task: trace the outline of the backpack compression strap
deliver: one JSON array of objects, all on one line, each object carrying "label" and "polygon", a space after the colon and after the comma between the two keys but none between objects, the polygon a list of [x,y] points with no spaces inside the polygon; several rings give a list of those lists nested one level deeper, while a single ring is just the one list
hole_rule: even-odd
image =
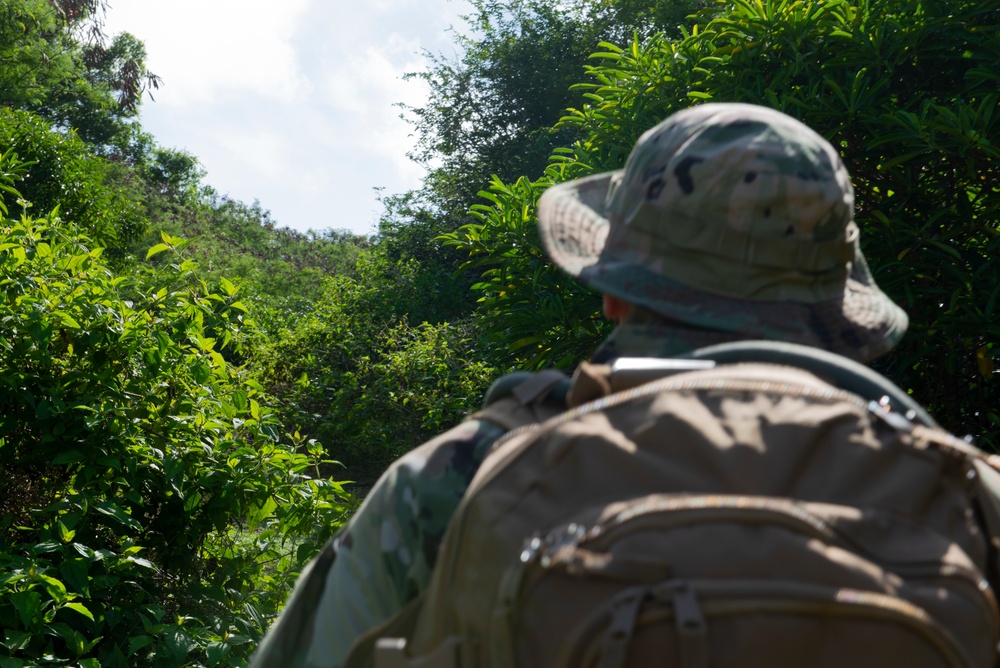
[{"label": "backpack compression strap", "polygon": [[470,418],[488,420],[498,425],[507,432],[530,424],[535,424],[566,410],[565,398],[569,385],[569,378],[560,371],[550,369],[538,372],[515,372],[504,376],[494,382],[487,392],[482,409],[472,414]]}]

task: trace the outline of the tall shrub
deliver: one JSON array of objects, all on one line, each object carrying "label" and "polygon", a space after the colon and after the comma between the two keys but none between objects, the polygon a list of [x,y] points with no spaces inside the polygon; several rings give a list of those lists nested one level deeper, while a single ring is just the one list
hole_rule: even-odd
[{"label": "tall shrub", "polygon": [[144,232],[147,225],[146,217],[135,194],[116,178],[121,168],[94,153],[92,148],[79,139],[73,130],[55,131],[48,121],[33,113],[0,107],[0,152],[17,154],[27,167],[17,187],[37,211],[47,212],[58,206],[63,217],[79,226],[117,260],[124,256],[128,243]]},{"label": "tall shrub", "polygon": [[281,401],[285,421],[323,442],[332,458],[348,467],[342,474],[363,485],[373,482],[394,459],[451,426],[480,404],[485,389],[496,373],[484,360],[477,329],[470,321],[411,324],[406,314],[410,302],[425,294],[427,278],[415,261],[393,262],[377,252],[364,254],[358,266],[359,278],[335,276],[313,314],[269,347],[264,375]]},{"label": "tall shrub", "polygon": [[[5,668],[49,664],[100,666],[242,666],[268,619],[283,602],[295,571],[337,526],[347,506],[339,484],[313,477],[320,461],[320,446],[285,434],[261,388],[221,353],[240,349],[253,327],[233,285],[224,279],[216,290],[194,279],[191,261],[166,266],[138,282],[115,276],[102,261],[101,252],[67,222],[26,216],[0,221],[0,607],[0,664]],[[150,253],[170,253],[183,242],[167,237]],[[9,195],[13,170],[4,168],[2,186]]]}]

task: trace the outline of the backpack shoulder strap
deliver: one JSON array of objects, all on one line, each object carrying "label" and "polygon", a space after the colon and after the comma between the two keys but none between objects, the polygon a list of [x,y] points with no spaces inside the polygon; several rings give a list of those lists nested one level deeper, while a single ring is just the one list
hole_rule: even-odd
[{"label": "backpack shoulder strap", "polygon": [[492,384],[485,396],[482,408],[470,416],[471,419],[485,419],[509,431],[531,424],[538,423],[566,410],[566,396],[570,382],[569,377],[559,371],[550,369],[538,372],[519,371],[503,376]]}]

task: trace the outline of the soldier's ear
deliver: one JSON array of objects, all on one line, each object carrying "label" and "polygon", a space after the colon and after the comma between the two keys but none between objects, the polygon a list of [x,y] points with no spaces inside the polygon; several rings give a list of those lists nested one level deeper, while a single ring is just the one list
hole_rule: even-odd
[{"label": "soldier's ear", "polygon": [[619,325],[634,309],[634,305],[612,295],[605,293],[603,296],[603,313],[606,318]]}]

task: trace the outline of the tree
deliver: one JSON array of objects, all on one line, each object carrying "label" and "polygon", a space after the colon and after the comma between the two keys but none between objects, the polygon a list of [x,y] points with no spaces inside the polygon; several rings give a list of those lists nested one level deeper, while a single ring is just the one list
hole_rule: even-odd
[{"label": "tree", "polygon": [[702,0],[574,0],[566,3],[549,0],[473,0],[474,12],[466,18],[472,32],[455,36],[460,55],[454,59],[427,53],[431,66],[425,71],[409,75],[425,80],[431,89],[429,102],[423,107],[408,109],[419,140],[413,157],[419,162],[433,166],[424,187],[433,203],[450,212],[464,214],[494,174],[507,182],[524,175],[534,180],[543,174],[554,147],[567,145],[577,138],[574,127],[555,125],[567,107],[579,105],[583,98],[571,85],[579,81],[588,59],[602,41],[629,40],[636,31],[645,36],[660,31],[673,35],[677,32],[677,23],[706,3]]},{"label": "tree", "polygon": [[[430,168],[421,190],[386,199],[377,243],[392,261],[416,259],[427,307],[411,306],[410,322],[442,322],[464,317],[473,306],[467,294],[459,297],[461,290],[479,281],[474,271],[462,271],[463,254],[441,244],[439,238],[476,219],[470,211],[495,176],[508,183],[523,175],[533,179],[543,174],[553,150],[582,136],[575,127],[555,124],[568,106],[581,104],[584,98],[571,86],[580,79],[589,56],[603,39],[629,39],[637,32],[646,35],[661,31],[676,35],[679,21],[705,4],[705,0],[574,0],[568,3],[551,0],[474,0],[472,14],[466,18],[470,33],[455,35],[459,56],[452,58],[428,53],[429,65],[425,71],[408,75],[428,82],[431,92],[427,105],[407,109],[419,140],[413,158]],[[536,324],[524,327],[524,340],[547,329]],[[511,361],[500,357],[495,361],[503,366]]]},{"label": "tree", "polygon": [[109,146],[119,138],[138,111],[138,106],[144,93],[159,86],[162,80],[145,68],[145,50],[142,43],[127,33],[110,38],[103,32],[103,16],[108,4],[102,0],[7,0],[0,7],[0,105],[35,112],[63,130],[74,129],[83,140],[97,147]]}]

